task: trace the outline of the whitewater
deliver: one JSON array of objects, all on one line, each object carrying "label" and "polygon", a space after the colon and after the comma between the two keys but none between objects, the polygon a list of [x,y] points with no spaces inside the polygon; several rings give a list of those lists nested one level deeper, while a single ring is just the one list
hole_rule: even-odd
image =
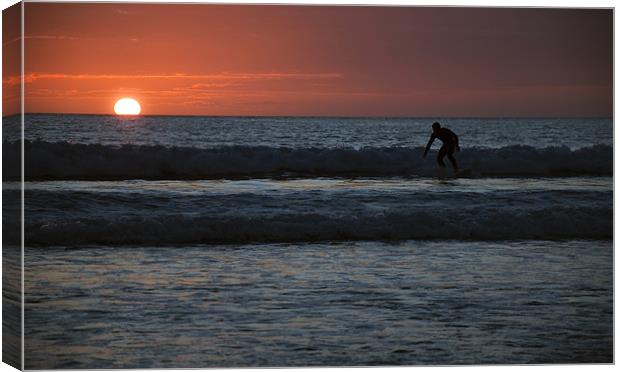
[{"label": "whitewater", "polygon": [[[74,246],[94,243],[114,246],[128,244],[211,244],[381,240],[440,239],[490,240],[513,239],[612,239],[613,164],[612,127],[611,119],[441,119],[445,126],[460,134],[462,151],[455,153],[461,168],[471,170],[465,178],[451,178],[451,170],[439,170],[434,158],[440,144],[436,144],[427,158],[421,157],[434,119],[412,118],[252,118],[198,117],[142,117],[126,119],[93,115],[27,115],[23,143],[9,136],[18,123],[8,120],[3,144],[5,181],[4,191],[9,211],[17,211],[19,193],[20,163],[12,160],[25,150],[25,231],[30,244],[40,246],[56,244]],[[8,219],[16,227],[20,220]]]},{"label": "whitewater", "polygon": [[[205,149],[178,147],[128,145],[117,146],[88,144],[53,143],[38,141],[32,142],[28,141],[24,143],[26,180],[96,180],[161,179],[184,180],[242,178],[344,177],[367,176],[416,176],[435,177],[440,175],[435,162],[422,159],[423,148],[388,147],[340,148],[299,148],[234,146]],[[595,145],[575,150],[564,147],[535,148],[531,146],[515,145],[499,148],[465,148],[457,156],[462,169],[472,170],[475,177],[530,176],[611,175],[613,170],[613,147],[606,145]],[[6,167],[6,177],[15,180],[21,178],[21,169],[18,162]],[[22,144],[18,142],[4,143],[5,151],[17,158],[21,152]]]},{"label": "whitewater", "polygon": [[[24,142],[18,117],[3,118],[3,224],[6,270],[18,273],[22,184],[24,193],[25,275],[27,369],[237,367],[447,364],[608,363],[613,360],[613,120],[609,118],[334,118],[146,116],[126,119],[103,115],[37,115],[25,115]],[[471,170],[466,177],[453,178],[451,170],[439,171],[435,159],[440,143],[436,142],[426,159],[421,157],[435,120],[460,135],[461,151],[454,154],[461,168]],[[19,287],[3,291],[8,306],[17,306]],[[25,157],[25,183],[20,183],[22,144]]]},{"label": "whitewater", "polygon": [[[109,245],[130,244],[173,244],[336,241],[362,240],[452,239],[483,240],[520,239],[557,239],[580,238],[611,239],[613,228],[612,190],[607,178],[585,178],[578,187],[574,178],[466,180],[426,181],[399,179],[368,179],[342,180],[313,178],[297,180],[203,181],[189,183],[180,181],[70,182],[30,182],[26,190],[26,233],[30,245],[60,245],[77,246],[93,243]],[[4,192],[10,200],[17,200],[18,184]]]}]

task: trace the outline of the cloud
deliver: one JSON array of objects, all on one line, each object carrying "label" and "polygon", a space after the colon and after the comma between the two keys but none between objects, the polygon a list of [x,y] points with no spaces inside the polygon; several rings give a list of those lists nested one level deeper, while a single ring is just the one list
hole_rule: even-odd
[{"label": "cloud", "polygon": [[28,75],[30,81],[41,79],[75,79],[79,80],[92,79],[115,79],[120,80],[143,79],[182,79],[205,80],[263,80],[267,79],[271,80],[284,79],[330,79],[343,77],[341,73],[229,73],[207,74],[195,75],[179,73],[171,74],[156,74],[138,75],[116,74],[58,74],[32,73]]},{"label": "cloud", "polygon": [[[272,105],[292,100],[323,99],[328,96],[355,96],[363,93],[335,91],[329,88],[332,84],[314,86],[314,83],[335,83],[344,77],[342,73],[275,72],[255,73],[237,73],[223,72],[210,74],[187,74],[181,73],[159,74],[74,74],[52,73],[30,73],[23,76],[27,86],[25,91],[27,100],[32,99],[35,103],[44,102],[82,102],[98,100],[108,100],[114,97],[124,95],[134,96],[157,107],[197,108],[202,106],[231,107],[238,105],[249,107]],[[20,76],[14,76],[5,79],[3,83],[8,85],[20,83]]]},{"label": "cloud", "polygon": [[[65,35],[32,35],[28,36],[25,36],[24,39],[27,40],[75,40],[79,39],[78,37]],[[1,45],[5,46],[21,40],[21,37],[18,37],[5,42]]]},{"label": "cloud", "polygon": [[6,46],[13,43],[21,40],[21,37],[18,37],[7,41],[2,44],[4,46]]},{"label": "cloud", "polygon": [[[69,74],[47,73],[29,73],[24,76],[24,83],[30,83],[41,80],[53,79],[72,80],[137,80],[154,79],[185,80],[195,80],[193,81],[206,80],[217,81],[218,83],[194,83],[192,88],[196,89],[209,86],[209,84],[226,84],[221,81],[233,82],[238,81],[282,80],[313,80],[336,79],[342,78],[342,73],[224,73],[195,75],[179,73],[171,74],[154,74],[138,75],[116,74]],[[3,84],[10,85],[20,84],[20,76],[11,76],[3,80]]]},{"label": "cloud", "polygon": [[60,35],[36,35],[34,36],[25,36],[25,39],[31,39],[50,40],[76,40],[79,38],[74,36]]}]

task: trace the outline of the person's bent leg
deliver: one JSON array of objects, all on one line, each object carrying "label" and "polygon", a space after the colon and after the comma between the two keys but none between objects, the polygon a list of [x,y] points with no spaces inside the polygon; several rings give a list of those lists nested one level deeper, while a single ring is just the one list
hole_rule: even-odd
[{"label": "person's bent leg", "polygon": [[445,164],[443,160],[443,159],[447,153],[447,150],[445,146],[442,146],[439,151],[437,157],[437,161],[440,167],[445,168]]},{"label": "person's bent leg", "polygon": [[458,167],[455,158],[454,158],[452,153],[448,153],[447,156],[453,167],[455,172],[459,171],[458,170]]}]

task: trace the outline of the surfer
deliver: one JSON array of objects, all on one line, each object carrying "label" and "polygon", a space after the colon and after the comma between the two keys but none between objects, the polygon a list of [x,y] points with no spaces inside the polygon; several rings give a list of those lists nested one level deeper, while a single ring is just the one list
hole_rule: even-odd
[{"label": "surfer", "polygon": [[444,143],[440,149],[437,156],[437,161],[440,167],[445,168],[445,165],[443,161],[444,156],[447,156],[453,167],[455,172],[458,172],[458,167],[456,161],[453,156],[455,150],[460,151],[458,135],[446,128],[442,128],[439,122],[435,122],[432,126],[433,132],[426,147],[423,157],[425,158],[432,144],[437,137],[439,139]]}]

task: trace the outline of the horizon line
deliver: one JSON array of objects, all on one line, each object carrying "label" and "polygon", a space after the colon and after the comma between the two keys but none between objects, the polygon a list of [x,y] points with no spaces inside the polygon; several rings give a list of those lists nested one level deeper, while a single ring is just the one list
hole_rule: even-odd
[{"label": "horizon line", "polygon": [[[121,118],[125,117],[129,118],[148,117],[229,117],[234,118],[247,117],[254,118],[258,117],[273,118],[279,117],[300,118],[355,118],[359,119],[366,118],[383,118],[406,119],[423,119],[444,118],[448,119],[459,118],[486,118],[490,119],[495,118],[511,118],[516,119],[520,118],[527,119],[548,119],[552,118],[573,119],[590,119],[601,118],[613,119],[614,115],[597,115],[577,116],[555,115],[476,115],[469,116],[465,115],[461,116],[457,115],[446,116],[436,115],[422,115],[418,116],[402,115],[370,115],[366,116],[362,115],[292,115],[288,114],[276,115],[232,115],[186,114],[156,114],[134,115],[123,116],[112,113],[108,114],[98,113],[76,113],[28,112],[23,115],[51,115],[100,116],[112,116]],[[21,116],[21,113],[6,115],[2,115],[2,119],[14,116]]]}]

